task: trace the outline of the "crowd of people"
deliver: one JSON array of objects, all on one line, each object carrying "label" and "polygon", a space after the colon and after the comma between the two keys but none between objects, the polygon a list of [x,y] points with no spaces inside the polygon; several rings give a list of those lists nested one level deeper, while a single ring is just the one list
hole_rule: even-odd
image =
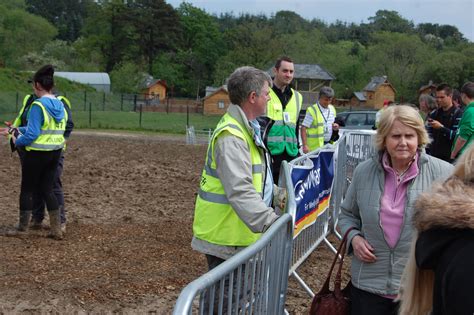
[{"label": "crowd of people", "polygon": [[[461,87],[457,102],[449,85],[439,84],[435,96],[423,95],[419,98],[420,110],[404,105],[393,106],[387,101],[377,116],[375,143],[377,154],[357,167],[342,204],[339,226],[343,234],[350,229],[348,253],[352,255],[352,314],[425,314],[431,310],[435,314],[458,314],[473,313],[474,305],[468,297],[474,286],[470,280],[474,243],[473,209],[474,157],[473,133],[474,129],[474,82],[468,82]],[[329,87],[321,88],[317,102],[308,108],[301,123],[299,118],[303,100],[301,94],[290,86],[294,76],[294,63],[289,57],[282,57],[275,62],[273,79],[264,71],[251,67],[240,67],[230,75],[227,84],[231,105],[216,127],[209,144],[195,205],[192,248],[204,254],[210,271],[246,247],[256,242],[284,210],[287,192],[278,186],[282,162],[315,150],[335,141],[340,125],[336,120],[336,109],[331,103],[335,91]],[[18,152],[21,164],[21,183],[19,223],[6,234],[11,236],[26,235],[29,228],[43,229],[44,207],[49,211],[50,237],[60,240],[66,231],[66,214],[61,179],[66,141],[73,128],[70,101],[54,94],[54,68],[48,64],[37,71],[31,81],[34,93],[26,97],[17,118],[0,131],[11,138],[11,147]]]},{"label": "crowd of people", "polygon": [[[471,145],[474,122],[474,83],[468,82],[460,89],[461,104],[454,106],[451,88],[445,84],[438,85],[435,98],[424,96],[420,98],[420,110],[404,105],[392,106],[388,101],[380,113],[376,128],[375,145],[377,154],[357,167],[341,207],[339,224],[342,234],[351,229],[348,240],[349,252],[352,256],[352,314],[398,314],[401,305],[406,314],[427,314],[422,312],[412,312],[421,294],[400,295],[401,289],[413,274],[402,277],[412,245],[413,236],[422,231],[418,243],[425,239],[423,230],[417,224],[418,213],[424,212],[417,199],[428,198],[435,181],[449,187],[452,181],[460,182],[467,191],[471,188],[474,145]],[[307,109],[303,122],[299,121],[302,99],[301,94],[290,86],[294,76],[294,63],[290,58],[284,57],[277,60],[273,69],[273,80],[263,71],[249,67],[238,68],[228,79],[228,91],[232,104],[217,126],[209,145],[195,208],[192,247],[205,255],[211,270],[239,251],[255,242],[279,216],[284,205],[286,192],[272,183],[278,183],[282,161],[290,161],[301,154],[310,152],[330,143],[341,126],[335,121],[336,111],[330,102],[335,92],[329,87],[321,88],[317,102]],[[456,223],[446,224],[447,234],[452,235],[452,251],[460,255],[472,247],[470,217],[459,215],[458,220],[466,220],[464,233],[458,233]],[[471,273],[470,267],[455,272],[447,257],[441,272],[433,258],[422,261],[416,256],[417,269],[434,269],[435,290],[449,270],[454,278]],[[447,311],[447,302],[440,300],[428,308],[436,314],[454,314]],[[465,279],[462,289],[470,293],[474,286]],[[457,248],[466,239],[471,247]],[[470,304],[464,303],[464,310],[474,311]],[[469,210],[473,206],[468,201],[461,205]],[[452,162],[459,161],[454,174]],[[444,228],[433,223],[430,228]],[[451,207],[445,211],[457,211]]]}]

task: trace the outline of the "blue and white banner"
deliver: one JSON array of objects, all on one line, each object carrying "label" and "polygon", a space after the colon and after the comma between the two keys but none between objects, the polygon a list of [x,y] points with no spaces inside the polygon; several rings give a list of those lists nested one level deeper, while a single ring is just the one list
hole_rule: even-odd
[{"label": "blue and white banner", "polygon": [[320,151],[313,155],[309,155],[302,160],[303,164],[299,164],[291,165],[291,179],[293,186],[295,202],[296,202],[296,212],[291,214],[294,216],[294,238],[304,229],[314,223],[319,215],[328,209],[331,196],[331,192],[334,176],[334,150],[329,151]]}]

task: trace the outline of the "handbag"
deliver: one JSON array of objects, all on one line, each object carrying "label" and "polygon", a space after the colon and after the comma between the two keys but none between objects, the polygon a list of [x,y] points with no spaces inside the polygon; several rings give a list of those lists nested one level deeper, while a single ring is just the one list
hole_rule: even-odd
[{"label": "handbag", "polygon": [[[323,286],[319,292],[313,298],[310,310],[310,315],[346,315],[350,314],[350,307],[351,303],[350,298],[350,292],[352,285],[350,280],[344,289],[341,290],[341,272],[344,260],[346,249],[347,237],[352,228],[345,233],[345,234],[335,256],[327,277]],[[333,270],[338,259],[340,254],[339,266],[334,282],[334,291],[330,291],[330,282]]]}]

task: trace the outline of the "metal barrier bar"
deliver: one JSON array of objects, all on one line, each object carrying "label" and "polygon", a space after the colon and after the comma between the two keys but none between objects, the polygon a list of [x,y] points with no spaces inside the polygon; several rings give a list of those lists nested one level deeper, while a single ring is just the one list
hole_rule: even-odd
[{"label": "metal barrier bar", "polygon": [[198,314],[216,313],[221,314],[228,312],[234,314],[283,314],[284,310],[288,280],[288,273],[291,256],[293,233],[292,217],[288,214],[284,214],[267,230],[257,242],[246,248],[220,265],[200,277],[186,286],[181,293],[175,305],[173,315],[192,314],[193,308],[197,309]]}]

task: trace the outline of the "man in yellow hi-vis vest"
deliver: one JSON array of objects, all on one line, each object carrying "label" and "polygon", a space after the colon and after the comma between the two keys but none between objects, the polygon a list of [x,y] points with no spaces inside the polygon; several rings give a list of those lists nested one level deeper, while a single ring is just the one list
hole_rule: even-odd
[{"label": "man in yellow hi-vis vest", "polygon": [[307,153],[315,150],[330,142],[332,137],[333,131],[338,131],[339,125],[335,123],[336,111],[333,105],[330,104],[331,100],[334,96],[334,90],[330,87],[325,86],[320,89],[318,102],[307,109],[305,117],[302,123],[301,135],[303,146],[303,152]]},{"label": "man in yellow hi-vis vest", "polygon": [[195,207],[192,248],[206,255],[209,270],[213,269],[239,251],[252,244],[262,235],[279,216],[272,207],[272,203],[278,203],[282,208],[281,201],[272,197],[280,195],[278,187],[274,186],[269,165],[269,157],[261,136],[259,123],[255,119],[264,113],[269,96],[269,90],[272,83],[269,74],[252,67],[242,67],[235,70],[228,79],[227,85],[231,104],[214,131],[212,138],[209,144]]},{"label": "man in yellow hi-vis vest", "polygon": [[281,164],[284,160],[289,161],[295,158],[298,154],[299,147],[298,138],[299,116],[303,99],[301,94],[290,87],[292,81],[294,76],[294,63],[289,57],[282,57],[277,60],[273,71],[274,75],[273,86],[270,92],[270,99],[268,103],[265,118],[260,119],[261,123],[264,127],[264,139],[273,160],[272,169],[273,176],[275,183],[278,183]]}]

